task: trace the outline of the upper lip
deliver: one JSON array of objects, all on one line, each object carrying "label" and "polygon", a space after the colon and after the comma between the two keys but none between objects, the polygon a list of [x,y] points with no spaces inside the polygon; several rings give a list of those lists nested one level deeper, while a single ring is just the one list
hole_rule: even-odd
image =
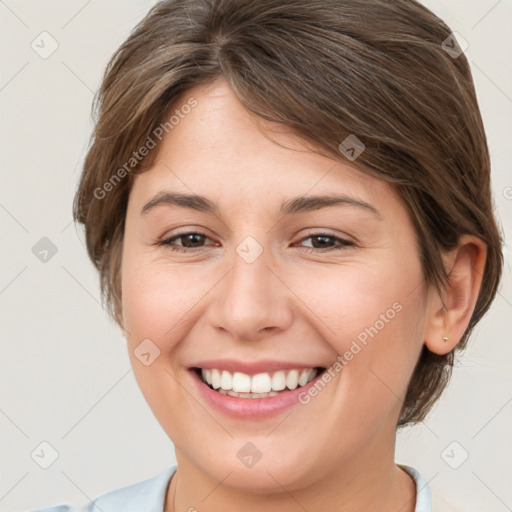
[{"label": "upper lip", "polygon": [[251,361],[253,362],[230,359],[216,359],[200,361],[190,366],[190,369],[200,368],[203,369],[212,369],[225,370],[233,373],[238,372],[253,375],[260,373],[269,373],[281,370],[301,369],[312,368],[325,368],[325,366],[308,363],[285,361],[269,360]]}]

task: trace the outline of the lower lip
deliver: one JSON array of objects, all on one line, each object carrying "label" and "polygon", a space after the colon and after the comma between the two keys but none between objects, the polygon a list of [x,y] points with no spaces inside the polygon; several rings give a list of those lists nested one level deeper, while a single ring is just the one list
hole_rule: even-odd
[{"label": "lower lip", "polygon": [[258,398],[244,398],[234,397],[220,393],[212,389],[206,384],[202,380],[194,370],[189,371],[201,395],[207,403],[224,414],[232,417],[246,419],[258,419],[275,416],[293,405],[302,405],[299,401],[299,395],[308,391],[309,388],[315,385],[316,381],[321,378],[323,372],[318,375],[306,385],[280,393],[274,397]]}]

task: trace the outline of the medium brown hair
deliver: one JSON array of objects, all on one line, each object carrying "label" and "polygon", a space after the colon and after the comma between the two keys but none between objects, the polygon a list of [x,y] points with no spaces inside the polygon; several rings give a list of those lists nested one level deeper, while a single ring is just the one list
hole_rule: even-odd
[{"label": "medium brown hair", "polygon": [[[347,163],[338,146],[350,135],[356,135],[366,148],[351,165],[394,186],[414,222],[418,251],[425,280],[442,292],[449,278],[441,257],[443,252],[457,246],[461,234],[474,234],[488,245],[482,285],[470,322],[456,350],[463,349],[472,330],[494,300],[502,270],[502,238],[494,218],[490,184],[490,162],[486,138],[467,59],[444,51],[451,31],[437,16],[413,0],[169,0],[157,3],[114,54],[107,67],[94,104],[96,122],[74,203],[74,219],[84,225],[88,254],[99,272],[102,294],[112,316],[122,325],[120,272],[126,205],[135,173],[141,173],[154,162],[158,149],[149,151],[146,158],[133,160],[135,151],[154,140],[155,129],[168,121],[169,109],[193,87],[208,84],[221,77],[227,81],[243,105],[258,117],[287,126],[318,152]],[[421,421],[445,388],[451,374],[455,352],[440,357],[424,347],[406,393],[398,426]]]}]

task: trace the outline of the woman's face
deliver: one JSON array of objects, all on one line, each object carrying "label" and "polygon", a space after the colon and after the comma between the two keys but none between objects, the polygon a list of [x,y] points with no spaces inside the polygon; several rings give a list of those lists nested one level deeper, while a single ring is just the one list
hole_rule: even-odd
[{"label": "woman's face", "polygon": [[[270,126],[248,114],[222,80],[212,86],[190,90],[183,103],[193,96],[196,102],[164,138],[155,166],[135,178],[127,209],[122,266],[122,311],[134,374],[154,414],[175,445],[178,463],[240,490],[298,489],[342,470],[392,461],[396,426],[401,403],[423,343],[428,303],[413,228],[407,213],[390,186],[351,167],[303,149],[286,131],[269,133],[279,144],[264,135]],[[210,369],[205,375],[216,387],[267,392],[272,385],[276,396],[234,397],[215,390],[201,381],[196,368]],[[298,389],[296,368],[303,384],[317,367],[331,369]],[[317,196],[343,196],[346,200],[323,206]],[[200,196],[207,200],[177,198],[170,195]]]}]

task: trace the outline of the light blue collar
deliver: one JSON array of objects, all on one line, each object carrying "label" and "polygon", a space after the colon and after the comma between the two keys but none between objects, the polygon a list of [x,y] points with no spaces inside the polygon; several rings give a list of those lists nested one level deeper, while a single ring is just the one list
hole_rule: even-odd
[{"label": "light blue collar", "polygon": [[432,498],[431,491],[428,484],[417,470],[411,467],[406,465],[398,464],[398,466],[411,475],[415,482],[416,488],[416,503],[415,512],[432,512]]}]

